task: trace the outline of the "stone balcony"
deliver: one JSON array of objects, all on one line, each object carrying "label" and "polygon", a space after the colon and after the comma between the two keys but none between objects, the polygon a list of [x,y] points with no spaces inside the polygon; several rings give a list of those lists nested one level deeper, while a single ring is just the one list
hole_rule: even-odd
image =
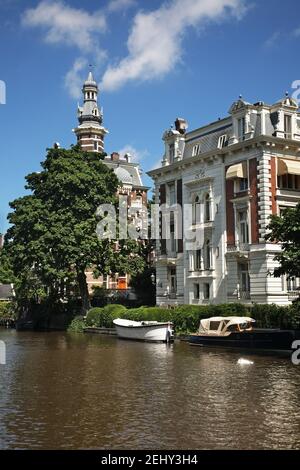
[{"label": "stone balcony", "polygon": [[249,256],[250,249],[251,245],[248,243],[243,243],[237,242],[233,245],[227,245],[227,255],[233,255],[237,257],[246,258],[250,257]]}]

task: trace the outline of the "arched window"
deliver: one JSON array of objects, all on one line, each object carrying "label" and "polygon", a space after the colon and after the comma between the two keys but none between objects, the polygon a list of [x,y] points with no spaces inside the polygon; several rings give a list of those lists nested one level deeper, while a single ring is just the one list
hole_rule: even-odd
[{"label": "arched window", "polygon": [[207,269],[211,269],[212,265],[212,253],[210,239],[206,240],[204,248],[204,269],[209,270]]},{"label": "arched window", "polygon": [[209,194],[207,194],[205,195],[204,204],[204,221],[207,222],[211,221],[211,199]]},{"label": "arched window", "polygon": [[200,197],[198,196],[196,196],[195,200],[194,198],[193,209],[193,218],[192,223],[195,224],[200,222]]}]

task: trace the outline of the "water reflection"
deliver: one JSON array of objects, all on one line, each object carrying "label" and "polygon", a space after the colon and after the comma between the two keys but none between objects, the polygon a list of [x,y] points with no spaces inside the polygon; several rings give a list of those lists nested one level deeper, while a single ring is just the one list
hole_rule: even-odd
[{"label": "water reflection", "polygon": [[0,448],[113,448],[117,449],[136,448],[159,449],[300,448],[300,370],[285,359],[259,356],[252,357],[253,365],[242,367],[238,364],[239,353],[194,348],[184,343],[177,343],[173,345],[147,344],[118,340],[113,337],[107,337],[80,335],[28,333],[1,331],[0,336],[7,344],[7,365],[0,368]]}]

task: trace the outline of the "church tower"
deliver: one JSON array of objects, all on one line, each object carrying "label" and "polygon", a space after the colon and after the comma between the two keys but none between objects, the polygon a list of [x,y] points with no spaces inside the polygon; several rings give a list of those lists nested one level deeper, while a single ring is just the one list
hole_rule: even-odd
[{"label": "church tower", "polygon": [[104,138],[108,131],[102,126],[103,118],[102,110],[99,110],[98,103],[98,94],[99,90],[96,81],[94,80],[92,72],[90,71],[87,79],[84,83],[82,91],[84,101],[83,106],[78,106],[78,117],[79,125],[74,131],[77,137],[77,143],[81,146],[82,150],[92,152],[104,152]]}]

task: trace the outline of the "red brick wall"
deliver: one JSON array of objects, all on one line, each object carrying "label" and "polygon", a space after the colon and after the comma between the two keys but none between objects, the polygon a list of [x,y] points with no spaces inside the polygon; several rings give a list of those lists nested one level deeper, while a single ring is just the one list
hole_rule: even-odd
[{"label": "red brick wall", "polygon": [[259,239],[258,213],[258,190],[257,186],[258,182],[257,173],[257,160],[258,159],[254,158],[249,161],[249,186],[251,198],[250,205],[251,227],[251,239],[252,243],[258,243]]}]

